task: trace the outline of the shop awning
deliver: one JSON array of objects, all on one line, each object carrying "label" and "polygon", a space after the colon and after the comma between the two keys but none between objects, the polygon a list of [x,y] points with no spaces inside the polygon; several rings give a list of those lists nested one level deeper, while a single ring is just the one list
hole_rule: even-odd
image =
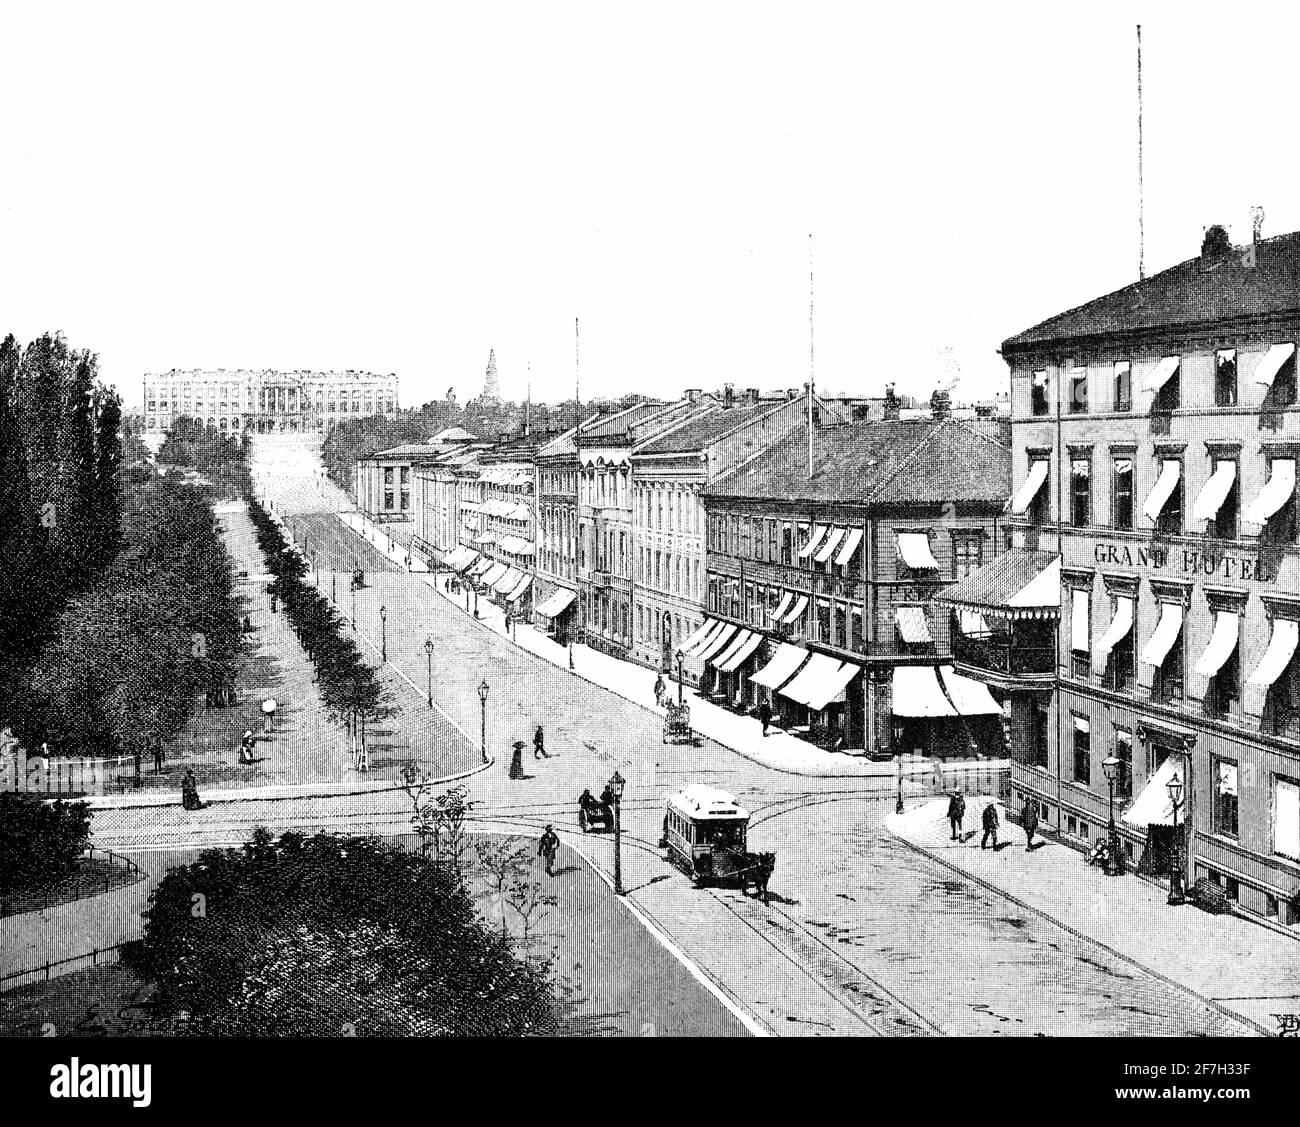
[{"label": "shop awning", "polygon": [[487,572],[497,565],[490,557],[483,556],[467,573],[471,578],[480,578]]},{"label": "shop awning", "polygon": [[1114,648],[1133,628],[1134,608],[1133,598],[1126,596],[1117,596],[1114,615],[1106,631],[1093,649],[1093,671],[1099,675],[1103,673],[1111,652]]},{"label": "shop awning", "polygon": [[1173,375],[1179,369],[1180,361],[1179,356],[1165,356],[1158,364],[1146,377],[1143,382],[1143,388],[1147,391],[1158,391]]},{"label": "shop awning", "polygon": [[528,505],[523,503],[517,503],[508,508],[503,514],[503,519],[507,519],[519,521],[528,520],[531,516],[531,511]]},{"label": "shop awning", "polygon": [[499,593],[504,594],[513,589],[521,580],[524,573],[515,568],[508,566],[503,574],[496,579],[490,586]]},{"label": "shop awning", "polygon": [[490,565],[488,569],[479,576],[481,584],[490,587],[508,571],[508,564],[497,562]]},{"label": "shop awning", "polygon": [[1087,653],[1088,651],[1090,626],[1090,592],[1083,588],[1071,588],[1071,636],[1070,641],[1072,650]]},{"label": "shop awning", "polygon": [[968,577],[943,589],[933,600],[935,605],[976,611],[985,616],[1008,619],[1027,618],[1057,618],[1060,612],[1060,557],[1053,553],[1014,548],[1006,551]]},{"label": "shop awning", "polygon": [[816,562],[823,563],[830,559],[833,552],[844,536],[845,530],[841,528],[832,528],[821,545],[815,553],[813,558]]},{"label": "shop awning", "polygon": [[851,662],[844,662],[834,671],[806,692],[804,703],[815,711],[820,711],[833,701],[842,700],[844,691],[849,683],[861,670],[860,666]]},{"label": "shop awning", "polygon": [[533,581],[532,576],[524,574],[517,585],[511,590],[507,596],[507,601],[513,603],[519,601],[527,592]]},{"label": "shop awning", "polygon": [[740,627],[727,643],[720,648],[714,651],[707,662],[720,669],[725,662],[731,657],[732,653],[745,644],[749,639],[753,632]]},{"label": "shop awning", "polygon": [[808,597],[804,595],[799,595],[796,600],[794,605],[780,621],[787,624],[793,623],[797,621],[803,616],[808,604]]},{"label": "shop awning", "polygon": [[957,673],[953,666],[940,666],[940,675],[947,689],[949,697],[959,713],[964,716],[991,715],[1001,715],[1003,711],[984,683]]},{"label": "shop awning", "polygon": [[1123,814],[1122,819],[1125,824],[1141,827],[1173,824],[1173,806],[1167,787],[1176,772],[1186,785],[1182,756],[1171,754],[1160,764],[1128,811]]},{"label": "shop awning", "polygon": [[695,656],[701,660],[706,661],[719,652],[730,643],[737,630],[735,625],[728,623],[723,623],[721,628]]},{"label": "shop awning", "polygon": [[1161,473],[1145,499],[1142,511],[1151,521],[1156,521],[1160,515],[1178,483],[1181,472],[1181,461],[1177,459],[1165,459],[1162,464]]},{"label": "shop awning", "polygon": [[904,642],[912,644],[932,643],[934,639],[930,631],[924,608],[919,606],[898,606],[895,611],[895,620],[900,635]]},{"label": "shop awning", "polygon": [[776,607],[772,612],[772,621],[776,623],[782,622],[794,599],[794,593],[787,591],[783,595],[780,601]]},{"label": "shop awning", "polygon": [[730,647],[724,660],[715,663],[715,667],[721,672],[728,673],[735,671],[745,661],[750,657],[763,641],[763,635],[758,632],[749,632],[747,637],[741,643],[735,643]]},{"label": "shop awning", "polygon": [[939,566],[931,551],[928,535],[924,533],[909,533],[901,531],[897,533],[898,553],[908,567],[915,569],[937,570]]},{"label": "shop awning", "polygon": [[493,533],[489,532],[481,535],[476,535],[472,537],[472,542],[477,545],[481,544],[485,545],[494,543],[498,537]]},{"label": "shop awning", "polygon": [[712,640],[716,638],[725,625],[721,620],[706,618],[705,623],[686,645],[682,647],[684,656],[696,656],[703,651]]},{"label": "shop awning", "polygon": [[808,650],[782,642],[775,654],[767,664],[752,677],[752,682],[770,689],[777,689],[794,675],[808,655]]},{"label": "shop awning", "polygon": [[1295,344],[1290,342],[1271,346],[1259,363],[1252,378],[1255,383],[1270,387],[1282,367],[1295,353]]},{"label": "shop awning", "polygon": [[1183,606],[1179,603],[1165,601],[1160,604],[1161,614],[1155,631],[1141,653],[1140,658],[1143,663],[1156,667],[1161,666],[1181,631],[1183,619]]},{"label": "shop awning", "polygon": [[1010,510],[1013,515],[1023,515],[1044,483],[1048,472],[1049,464],[1047,460],[1040,458],[1029,462],[1028,473],[1020,488],[1013,497]]},{"label": "shop awning", "polygon": [[1249,684],[1265,690],[1274,683],[1286,668],[1295,653],[1300,636],[1300,623],[1294,620],[1274,618],[1271,637],[1263,658],[1247,680]]},{"label": "shop awning", "polygon": [[824,686],[832,683],[836,674],[844,663],[836,659],[820,653],[812,653],[808,662],[788,684],[777,690],[782,695],[801,704],[808,705],[809,698],[820,694]]},{"label": "shop awning", "polygon": [[567,588],[559,587],[540,604],[534,607],[535,613],[547,618],[554,619],[568,609],[577,598],[576,592]]},{"label": "shop awning", "polygon": [[1245,521],[1263,526],[1294,494],[1296,478],[1294,459],[1284,458],[1274,458],[1271,463],[1271,471],[1268,481],[1243,514]]},{"label": "shop awning", "polygon": [[1216,463],[1214,472],[1199,493],[1193,506],[1192,515],[1193,520],[1210,520],[1214,519],[1236,480],[1236,461],[1222,460]]},{"label": "shop awning", "polygon": [[841,546],[835,557],[835,563],[842,567],[848,564],[856,552],[863,535],[863,529],[849,529]]},{"label": "shop awning", "polygon": [[814,526],[809,539],[798,554],[798,558],[803,559],[812,555],[819,545],[827,532],[826,526]]},{"label": "shop awning", "polygon": [[958,714],[941,687],[937,666],[926,665],[922,666],[896,666],[892,674],[892,711],[895,716],[911,718],[927,718],[954,717]]},{"label": "shop awning", "polygon": [[461,545],[444,554],[442,560],[442,565],[452,569],[457,570],[467,562],[471,551],[462,546]]},{"label": "shop awning", "polygon": [[1214,628],[1209,642],[1195,665],[1195,671],[1198,676],[1209,678],[1216,675],[1237,647],[1239,635],[1239,617],[1236,612],[1221,610],[1216,611]]}]

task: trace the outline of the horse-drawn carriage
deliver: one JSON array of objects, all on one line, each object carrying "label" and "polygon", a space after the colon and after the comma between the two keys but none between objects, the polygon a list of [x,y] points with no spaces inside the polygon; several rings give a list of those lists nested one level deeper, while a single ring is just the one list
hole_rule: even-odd
[{"label": "horse-drawn carriage", "polygon": [[351,589],[355,591],[365,587],[364,570],[358,567],[353,570],[351,581]]},{"label": "horse-drawn carriage", "polygon": [[665,702],[666,713],[661,743],[694,743],[694,735],[690,720],[690,709],[688,704],[675,702],[670,699]]},{"label": "horse-drawn carriage", "polygon": [[615,827],[611,802],[602,802],[593,797],[588,790],[579,798],[579,825],[583,834],[600,830],[610,832]]},{"label": "horse-drawn carriage", "polygon": [[746,850],[749,813],[738,805],[732,795],[711,786],[694,784],[669,798],[663,826],[662,847],[666,849],[668,860],[686,873],[697,888],[707,884],[738,886],[745,893],[751,883],[768,903],[768,882],[775,866],[775,853],[751,853]]}]

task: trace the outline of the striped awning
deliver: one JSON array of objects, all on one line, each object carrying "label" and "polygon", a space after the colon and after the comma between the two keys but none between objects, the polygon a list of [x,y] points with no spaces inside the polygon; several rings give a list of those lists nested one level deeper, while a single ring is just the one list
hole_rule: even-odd
[{"label": "striped awning", "polygon": [[920,606],[898,606],[895,612],[896,625],[904,642],[912,644],[932,643],[934,640],[929,627],[924,608]]},{"label": "striped awning", "polygon": [[763,640],[763,636],[759,631],[747,632],[742,640],[733,643],[727,650],[722,659],[714,662],[715,666],[720,672],[727,673],[733,672],[756,651]]},{"label": "striped awning", "polygon": [[519,601],[531,586],[533,581],[532,576],[524,574],[517,585],[507,594],[507,601],[513,603]]},{"label": "striped awning", "polygon": [[752,677],[752,682],[773,689],[777,689],[795,674],[809,654],[807,649],[781,642],[775,654],[767,664]]},{"label": "striped awning", "polygon": [[707,661],[715,654],[719,653],[731,640],[738,629],[735,625],[728,623],[722,623],[721,627],[695,656],[702,660]]},{"label": "striped awning", "polygon": [[533,609],[535,613],[547,618],[553,618],[557,617],[570,607],[577,598],[576,592],[568,588],[559,587]]},{"label": "striped awning", "polygon": [[1053,553],[1014,548],[1007,551],[966,578],[943,589],[933,600],[934,605],[978,611],[984,616],[1006,619],[1031,618],[1058,618],[1060,613],[1060,557]]}]

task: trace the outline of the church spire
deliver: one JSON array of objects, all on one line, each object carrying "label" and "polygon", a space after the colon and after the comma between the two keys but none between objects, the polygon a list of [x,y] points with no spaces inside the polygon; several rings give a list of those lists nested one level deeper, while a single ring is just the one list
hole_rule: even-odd
[{"label": "church spire", "polygon": [[490,349],[489,361],[486,369],[483,393],[484,399],[498,400],[500,396],[499,380],[495,358],[494,349]]}]

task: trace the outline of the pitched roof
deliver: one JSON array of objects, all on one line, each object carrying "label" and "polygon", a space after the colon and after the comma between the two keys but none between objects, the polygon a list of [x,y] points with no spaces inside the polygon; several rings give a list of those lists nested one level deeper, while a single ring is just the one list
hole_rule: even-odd
[{"label": "pitched roof", "polygon": [[728,408],[715,407],[673,429],[638,446],[634,453],[641,454],[679,453],[701,450],[710,443],[751,420],[778,409],[788,401],[782,399],[778,404],[770,400]]},{"label": "pitched roof", "polygon": [[1300,231],[1260,241],[1255,248],[1235,248],[1225,255],[1206,260],[1198,256],[1124,288],[1057,315],[1002,342],[1004,355],[1051,343],[1136,334],[1208,324],[1216,325],[1300,312]]},{"label": "pitched roof", "polygon": [[623,439],[632,425],[649,417],[664,409],[668,405],[662,402],[645,402],[625,409],[610,415],[601,416],[581,426],[578,437],[580,442],[590,442],[604,438]]},{"label": "pitched roof", "polygon": [[943,502],[1004,502],[1010,491],[1010,448],[954,419],[874,420],[814,428],[814,476],[808,478],[806,431],[798,430],[715,482],[706,492],[718,496],[777,498],[853,504],[913,504]]}]

